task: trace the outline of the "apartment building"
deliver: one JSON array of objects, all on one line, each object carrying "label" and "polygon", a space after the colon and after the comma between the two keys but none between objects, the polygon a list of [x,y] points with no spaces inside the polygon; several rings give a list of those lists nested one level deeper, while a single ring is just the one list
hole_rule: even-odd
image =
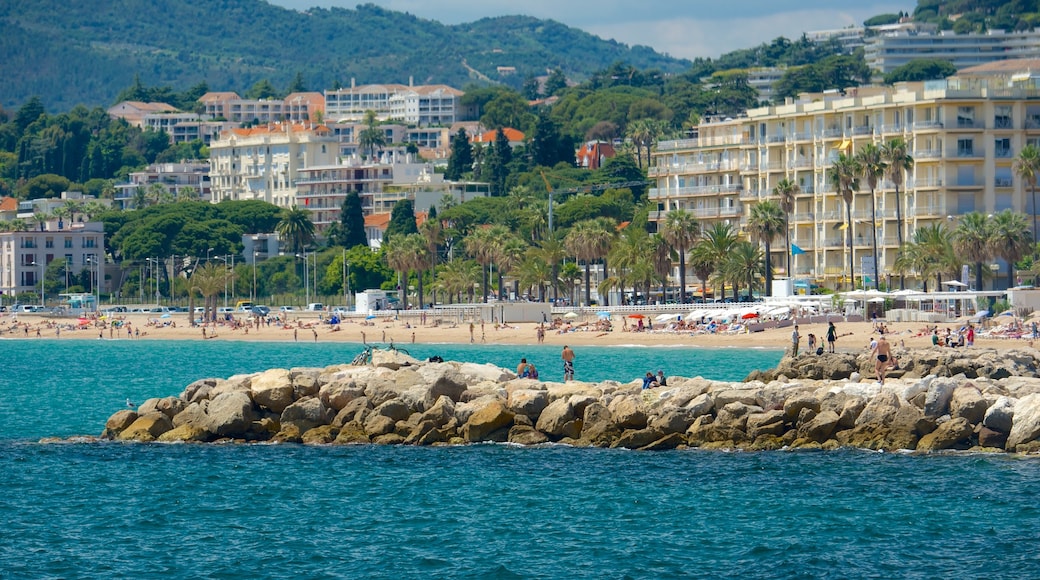
[{"label": "apartment building", "polygon": [[248,199],[265,201],[283,207],[297,205],[297,186],[298,172],[304,168],[335,165],[338,155],[338,141],[326,126],[305,124],[271,124],[247,128],[237,128],[226,131],[210,146],[210,178],[213,202]]},{"label": "apartment building", "polygon": [[[26,292],[39,292],[42,280],[49,265],[56,260],[67,262],[70,271],[95,270],[104,258],[104,225],[100,222],[76,222],[68,223],[62,220],[48,220],[27,231],[0,232],[0,293],[6,297]],[[103,273],[100,286],[104,286]]]},{"label": "apartment building", "polygon": [[[938,81],[803,96],[784,105],[752,109],[742,118],[700,124],[696,139],[661,142],[653,156],[649,176],[657,182],[648,197],[658,205],[649,218],[660,223],[670,210],[690,210],[704,225],[725,221],[741,231],[753,204],[770,197],[779,180],[790,179],[800,187],[791,219],[791,242],[806,252],[793,257],[791,272],[785,272],[784,243],[774,245],[774,264],[779,274],[811,278],[832,288],[847,287],[845,204],[831,183],[831,168],[839,153],[855,154],[867,143],[881,144],[897,136],[907,140],[915,163],[897,197],[892,183],[884,179],[875,193],[879,253],[878,270],[882,276],[891,275],[898,250],[897,202],[903,219],[903,240],[910,240],[915,229],[942,221],[955,228],[957,217],[972,211],[994,213],[1007,209],[1032,214],[1027,186],[1013,173],[1013,160],[1026,144],[1040,142],[1040,89],[1034,77],[1012,81],[1013,76],[961,77]],[[858,279],[862,264],[872,259],[871,195],[862,183],[852,206],[853,259]],[[995,264],[1002,274],[1006,279],[1008,264]]]},{"label": "apartment building", "polygon": [[958,70],[995,61],[1034,58],[1040,57],[1040,30],[1014,31],[992,30],[982,33],[956,34],[949,30],[934,33],[914,28],[900,28],[882,31],[876,36],[865,38],[865,59],[870,68],[885,74],[916,59],[928,58],[950,61]]},{"label": "apartment building", "polygon": [[449,126],[460,119],[461,99],[463,92],[445,85],[427,85],[417,86],[394,84],[353,86],[325,92],[326,119],[333,121],[357,122],[363,120],[367,111],[373,111],[379,121],[395,120],[426,127],[431,126]]},{"label": "apartment building", "polygon": [[315,122],[324,114],[324,99],[321,93],[313,92],[292,93],[284,99],[244,99],[234,92],[209,92],[198,98],[203,110],[203,117],[207,119],[221,119],[234,123],[253,123],[294,122],[298,123]]},{"label": "apartment building", "polygon": [[206,162],[187,162],[183,163],[166,163],[149,165],[142,171],[130,173],[127,183],[115,184],[116,192],[113,202],[123,209],[134,209],[139,192],[143,192],[147,199],[156,194],[170,196],[175,199],[183,199],[188,197],[205,201],[211,201],[210,172],[210,164]]}]

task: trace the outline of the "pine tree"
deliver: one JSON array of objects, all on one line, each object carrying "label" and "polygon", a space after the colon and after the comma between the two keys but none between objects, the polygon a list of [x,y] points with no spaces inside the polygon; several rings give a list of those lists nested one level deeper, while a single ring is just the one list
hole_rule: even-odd
[{"label": "pine tree", "polygon": [[341,207],[342,239],[342,245],[347,248],[351,248],[359,245],[363,245],[367,246],[367,237],[365,232],[363,211],[360,196],[355,192],[350,192],[346,197]]},{"label": "pine tree", "polygon": [[383,237],[382,243],[386,244],[395,237],[403,237],[410,234],[418,233],[418,229],[416,224],[413,201],[408,199],[403,199],[396,203],[391,213],[391,218],[386,231]]},{"label": "pine tree", "polygon": [[469,137],[465,129],[461,127],[456,134],[452,137],[451,144],[451,153],[445,173],[445,177],[450,180],[460,180],[464,174],[472,171],[473,167],[473,152]]}]

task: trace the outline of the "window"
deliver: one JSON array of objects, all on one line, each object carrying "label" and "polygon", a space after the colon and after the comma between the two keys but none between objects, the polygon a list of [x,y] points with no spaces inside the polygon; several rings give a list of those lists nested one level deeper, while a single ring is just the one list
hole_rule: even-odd
[{"label": "window", "polygon": [[[971,165],[962,165],[957,168],[957,186],[975,186],[975,168]],[[974,210],[966,210],[970,212]]]},{"label": "window", "polygon": [[973,144],[973,139],[966,138],[964,139],[958,139],[958,148],[957,153],[958,157],[974,157]]},{"label": "window", "polygon": [[961,106],[957,108],[957,127],[962,128],[969,128],[974,127],[975,108],[973,107]]},{"label": "window", "polygon": [[1011,113],[1011,106],[1005,105],[999,105],[995,107],[994,128],[999,129],[1008,129],[1013,128]]},{"label": "window", "polygon": [[1012,178],[1012,167],[997,167],[995,170],[995,187],[1012,187],[1013,183]]},{"label": "window", "polygon": [[999,158],[1007,158],[1012,157],[1010,138],[997,138],[995,141],[995,156]]}]

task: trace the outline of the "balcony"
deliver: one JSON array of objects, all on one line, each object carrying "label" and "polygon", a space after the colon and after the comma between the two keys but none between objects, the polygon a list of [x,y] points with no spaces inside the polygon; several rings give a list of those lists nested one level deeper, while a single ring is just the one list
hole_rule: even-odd
[{"label": "balcony", "polygon": [[1013,178],[995,178],[994,182],[994,186],[1000,188],[1008,188],[1013,187]]},{"label": "balcony", "polygon": [[972,148],[958,148],[956,155],[959,158],[981,158],[983,155]]},{"label": "balcony", "polygon": [[1014,124],[1012,119],[1008,117],[997,117],[994,119],[993,128],[996,129],[1014,129]]},{"label": "balcony", "polygon": [[943,218],[948,215],[944,204],[940,204],[938,205],[928,205],[912,207],[908,208],[906,217],[919,219],[926,218]]},{"label": "balcony", "polygon": [[934,177],[928,177],[910,181],[908,185],[912,188],[938,188],[943,186],[943,179]]},{"label": "balcony", "polygon": [[798,141],[812,141],[813,137],[812,133],[794,133],[793,140]]},{"label": "balcony", "polygon": [[955,129],[980,129],[984,128],[981,123],[979,123],[972,119],[958,118],[955,125]]},{"label": "balcony", "polygon": [[1013,157],[1013,151],[1009,148],[997,148],[995,151],[995,158],[1009,158]]},{"label": "balcony", "polygon": [[927,149],[923,150],[914,151],[913,156],[915,160],[928,159],[942,159],[942,149]]},{"label": "balcony", "polygon": [[843,136],[843,131],[839,128],[830,128],[823,131],[822,137],[825,139],[832,138],[839,138]]},{"label": "balcony", "polygon": [[786,142],[787,138],[785,135],[772,135],[767,137],[766,141],[769,143],[782,143]]},{"label": "balcony", "polygon": [[880,127],[881,133],[886,134],[902,133],[904,129],[904,125],[900,124],[890,124],[888,125],[883,125]]},{"label": "balcony", "polygon": [[913,123],[913,130],[924,130],[939,129],[943,128],[943,123],[939,121],[932,121],[925,121],[917,122]]},{"label": "balcony", "polygon": [[852,128],[852,135],[857,136],[871,135],[873,132],[873,128],[869,126],[860,126]]}]

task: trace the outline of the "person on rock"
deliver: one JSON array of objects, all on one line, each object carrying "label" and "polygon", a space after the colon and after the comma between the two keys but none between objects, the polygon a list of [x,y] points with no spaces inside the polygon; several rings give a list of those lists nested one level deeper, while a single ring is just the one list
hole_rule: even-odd
[{"label": "person on rock", "polygon": [[881,334],[872,349],[875,359],[875,374],[876,378],[881,385],[884,386],[885,377],[891,361],[891,346],[887,341],[884,334]]}]

